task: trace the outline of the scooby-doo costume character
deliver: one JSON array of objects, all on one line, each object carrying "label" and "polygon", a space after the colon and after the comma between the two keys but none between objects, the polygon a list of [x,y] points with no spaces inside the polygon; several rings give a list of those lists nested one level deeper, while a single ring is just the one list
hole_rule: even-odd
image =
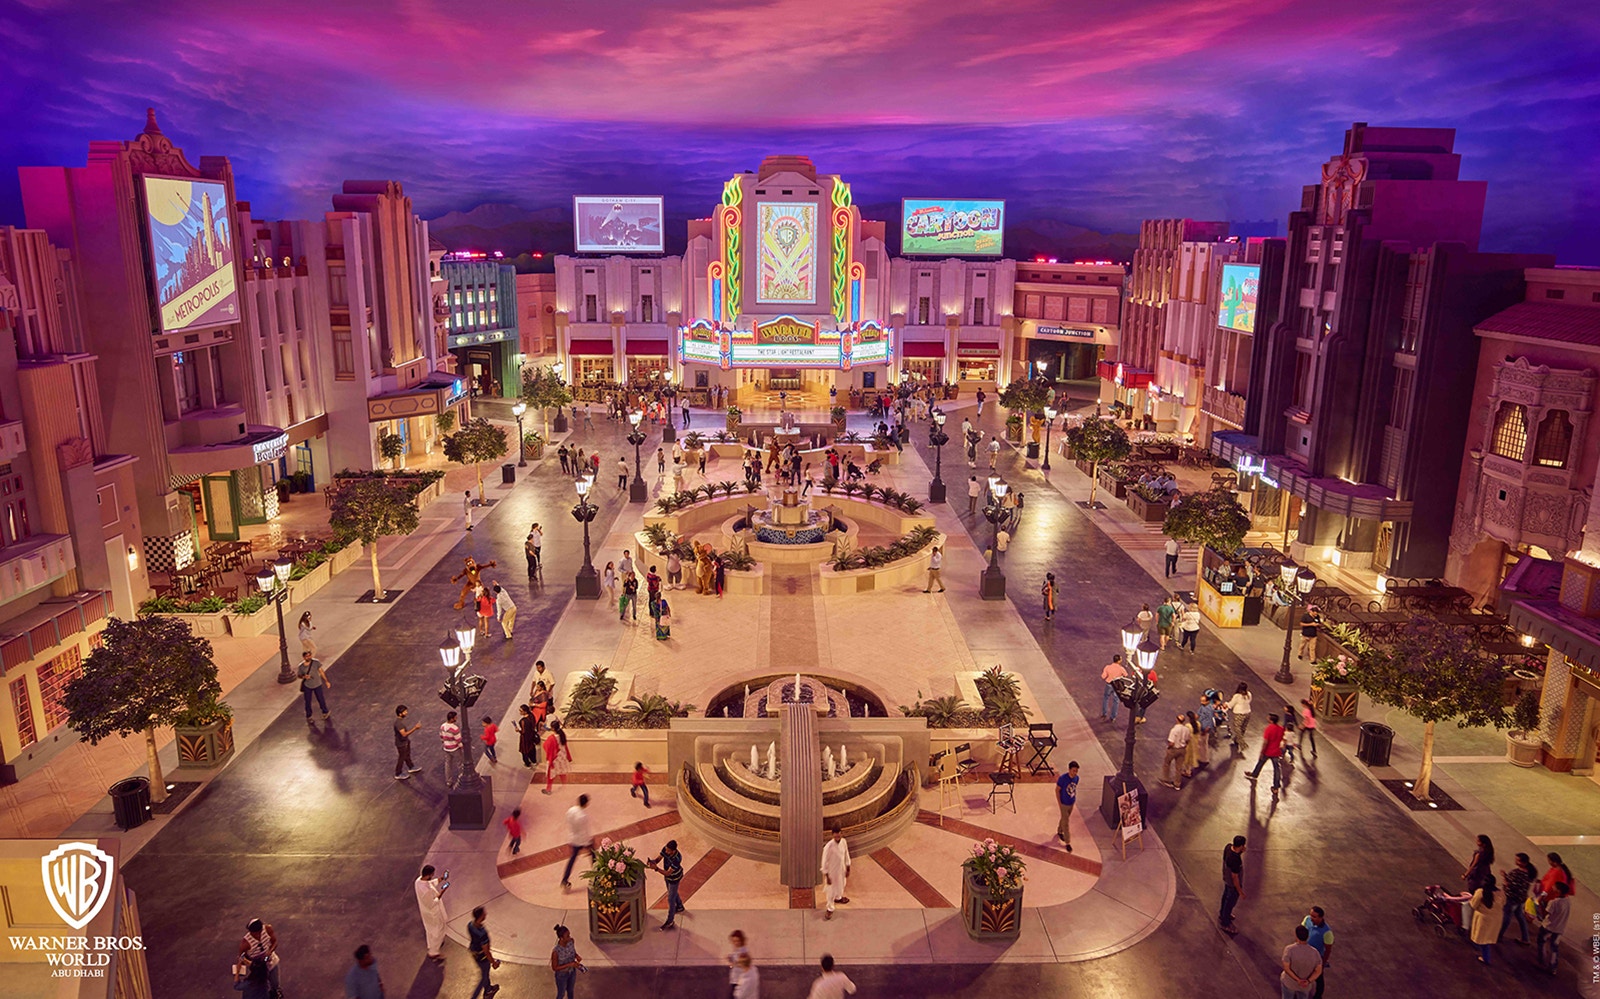
[{"label": "scooby-doo costume character", "polygon": [[477,563],[473,557],[465,557],[463,571],[450,579],[452,583],[465,581],[457,601],[453,607],[458,610],[462,609],[480,584],[481,571],[498,566],[494,559],[486,563]]}]

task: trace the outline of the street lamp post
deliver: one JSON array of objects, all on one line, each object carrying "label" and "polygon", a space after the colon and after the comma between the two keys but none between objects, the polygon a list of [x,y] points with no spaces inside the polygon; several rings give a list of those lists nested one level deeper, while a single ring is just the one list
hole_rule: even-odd
[{"label": "street lamp post", "polygon": [[1130,791],[1137,792],[1142,814],[1146,798],[1144,786],[1134,771],[1134,754],[1137,719],[1159,696],[1148,678],[1156,663],[1161,648],[1137,622],[1131,622],[1122,628],[1121,633],[1127,676],[1118,679],[1113,685],[1120,702],[1128,709],[1123,759],[1119,772],[1104,779],[1100,811],[1109,828],[1115,828],[1119,820],[1118,797]]},{"label": "street lamp post", "polygon": [[980,597],[985,600],[1004,600],[1006,595],[1006,582],[1004,574],[998,564],[998,537],[1001,523],[1005,516],[1003,501],[1009,486],[997,476],[991,476],[988,481],[992,499],[983,513],[993,526],[993,536],[989,565],[980,576]]},{"label": "street lamp post", "polygon": [[526,467],[526,440],[524,428],[524,415],[527,409],[526,403],[519,401],[512,408],[513,415],[515,416],[518,428],[519,448],[519,456],[518,467]]},{"label": "street lamp post", "polygon": [[1285,561],[1280,567],[1281,582],[1295,600],[1290,606],[1289,616],[1285,621],[1285,640],[1280,667],[1274,677],[1275,682],[1290,684],[1296,680],[1290,665],[1290,655],[1298,614],[1297,609],[1303,606],[1315,584],[1317,577],[1310,569],[1297,566],[1293,561]]},{"label": "street lamp post", "polygon": [[643,504],[648,500],[648,490],[641,474],[640,448],[647,438],[640,428],[643,416],[642,411],[634,410],[627,415],[632,429],[626,440],[635,447],[635,474],[630,486],[630,503]]},{"label": "street lamp post", "polygon": [[[558,405],[553,428],[553,433],[565,433],[568,429],[568,419],[562,406]],[[560,381],[564,371],[564,364],[558,361],[550,365],[550,370]]]},{"label": "street lamp post", "polygon": [[583,525],[583,563],[577,574],[575,582],[575,595],[578,600],[598,600],[600,595],[600,581],[591,560],[591,546],[589,526],[598,510],[596,506],[587,503],[586,497],[593,484],[593,474],[578,477],[575,486],[579,500],[571,512],[573,517]]},{"label": "street lamp post", "polygon": [[666,404],[667,416],[667,424],[663,431],[663,443],[674,443],[677,439],[674,418],[674,401],[679,390],[673,385],[672,376],[669,371],[665,376],[665,385],[662,394]]},{"label": "street lamp post", "polygon": [[295,563],[290,559],[281,558],[270,563],[270,568],[265,568],[254,577],[263,596],[275,605],[279,640],[280,672],[276,682],[286,684],[296,680],[296,674],[291,667],[288,651],[283,613],[283,604],[288,595],[287,581]]},{"label": "street lamp post", "polygon": [[1050,440],[1054,421],[1059,413],[1055,408],[1047,406],[1043,411],[1046,419],[1045,430],[1045,452],[1042,465],[1042,470],[1047,471],[1051,470],[1050,459]]},{"label": "street lamp post", "polygon": [[950,439],[943,429],[947,416],[942,410],[934,410],[933,415],[933,424],[930,428],[929,440],[936,452],[936,466],[935,475],[930,485],[929,498],[931,503],[942,503],[946,501],[947,489],[942,480],[942,448]]},{"label": "street lamp post", "polygon": [[477,631],[469,624],[458,628],[439,646],[441,660],[446,671],[446,681],[439,691],[440,699],[457,711],[462,743],[463,766],[455,782],[448,788],[448,810],[451,829],[485,829],[493,816],[492,778],[480,775],[476,770],[473,749],[476,740],[471,709],[475,706],[485,685],[483,676],[468,674]]}]

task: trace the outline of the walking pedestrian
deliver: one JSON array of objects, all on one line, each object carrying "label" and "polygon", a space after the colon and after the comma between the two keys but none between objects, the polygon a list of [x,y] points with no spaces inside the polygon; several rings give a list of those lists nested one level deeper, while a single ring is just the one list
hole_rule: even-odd
[{"label": "walking pedestrian", "polygon": [[258,960],[241,960],[234,965],[234,989],[240,993],[242,999],[271,999],[275,995],[270,982],[270,971],[266,961]]},{"label": "walking pedestrian", "polygon": [[571,475],[571,466],[568,447],[564,443],[559,446],[557,454],[562,472],[567,475]]},{"label": "walking pedestrian", "polygon": [[630,551],[624,548],[618,568],[619,577],[636,576],[636,568]]},{"label": "walking pedestrian", "polygon": [[1241,681],[1227,704],[1230,728],[1232,734],[1233,748],[1240,749],[1245,742],[1251,714],[1251,696],[1247,683]]},{"label": "walking pedestrian", "polygon": [[264,923],[259,917],[248,922],[240,944],[239,957],[252,965],[259,960],[266,965],[268,982],[273,996],[281,995],[279,967],[278,941],[273,925]]},{"label": "walking pedestrian", "polygon": [[393,727],[397,756],[394,779],[399,780],[409,779],[411,773],[418,772],[422,769],[414,764],[411,757],[410,738],[421,726],[420,722],[408,727],[405,721],[408,715],[408,707],[402,703],[396,707]]},{"label": "walking pedestrian", "polygon": [[1559,941],[1566,928],[1570,916],[1571,898],[1571,886],[1568,881],[1555,882],[1553,893],[1544,903],[1544,914],[1537,934],[1537,957],[1542,967],[1553,975],[1557,974],[1559,969]]},{"label": "walking pedestrian", "polygon": [[1333,930],[1326,920],[1323,908],[1319,906],[1311,906],[1308,915],[1302,920],[1302,925],[1307,931],[1307,943],[1318,952],[1321,963],[1321,972],[1315,980],[1315,993],[1313,999],[1322,999],[1325,986],[1327,970],[1331,962],[1331,954],[1334,942]]},{"label": "walking pedestrian", "polygon": [[628,484],[628,466],[625,457],[619,456],[617,463],[618,483],[618,492],[626,491]]},{"label": "walking pedestrian", "polygon": [[687,911],[679,896],[679,888],[683,875],[682,856],[677,847],[676,840],[668,840],[657,857],[646,862],[646,866],[662,874],[666,885],[668,914],[664,923],[660,928],[663,931],[675,928],[675,917],[677,913]]},{"label": "walking pedestrian", "polygon": [[463,491],[463,514],[465,530],[469,532],[473,530],[471,489]]},{"label": "walking pedestrian", "polygon": [[589,403],[585,402],[583,406],[583,425],[586,430],[593,429],[592,416]]},{"label": "walking pedestrian", "polygon": [[666,574],[667,589],[682,589],[682,560],[675,546],[668,554],[666,564],[667,576]]},{"label": "walking pedestrian", "polygon": [[1190,736],[1184,748],[1182,776],[1187,779],[1192,777],[1199,761],[1199,747],[1202,741],[1199,722],[1195,711],[1187,711],[1184,716],[1190,731]]},{"label": "walking pedestrian", "polygon": [[631,779],[630,796],[637,798],[642,794],[644,807],[651,808],[650,803],[648,785],[646,781],[649,771],[642,762],[636,762],[633,770]]},{"label": "walking pedestrian", "polygon": [[1270,760],[1273,769],[1272,798],[1277,799],[1282,779],[1282,756],[1285,731],[1280,723],[1278,714],[1269,712],[1267,725],[1263,731],[1263,741],[1257,763],[1253,769],[1246,774],[1247,779],[1257,780],[1263,765]]},{"label": "walking pedestrian", "polygon": [[1300,632],[1300,644],[1298,658],[1302,660],[1314,655],[1316,640],[1321,622],[1320,612],[1315,604],[1307,604],[1299,620]]},{"label": "walking pedestrian", "polygon": [[313,635],[315,628],[312,622],[312,616],[309,610],[302,614],[298,624],[298,637],[303,651],[309,653],[314,657],[317,650]]},{"label": "walking pedestrian", "polygon": [[1568,886],[1568,895],[1572,894],[1575,883],[1569,868],[1564,863],[1560,854],[1553,852],[1547,853],[1548,869],[1540,879],[1539,886],[1539,894],[1542,899],[1553,897],[1557,884],[1564,883]]},{"label": "walking pedestrian", "polygon": [[969,476],[968,492],[969,502],[968,515],[976,513],[977,504],[982,491],[982,488],[976,475]]},{"label": "walking pedestrian", "polygon": [[313,658],[312,652],[304,651],[297,671],[304,704],[305,716],[308,724],[313,724],[311,703],[314,696],[321,711],[323,720],[329,720],[330,716],[324,693],[331,690],[331,684],[326,677],[325,668],[321,662]]},{"label": "walking pedestrian", "polygon": [[654,619],[655,639],[659,641],[666,641],[670,639],[672,619],[670,606],[668,601],[663,595],[657,602]]},{"label": "walking pedestrian", "polygon": [[345,979],[345,996],[349,999],[384,999],[384,987],[369,945],[363,943],[353,951],[354,963],[347,973]]},{"label": "walking pedestrian", "polygon": [[1165,544],[1165,558],[1164,577],[1170,577],[1177,573],[1180,550],[1179,542],[1174,538],[1169,537]]},{"label": "walking pedestrian", "polygon": [[934,584],[938,584],[939,593],[945,592],[945,588],[942,583],[941,574],[943,558],[942,548],[936,545],[933,546],[927,571],[927,586],[923,592],[927,593],[931,592]]},{"label": "walking pedestrian", "polygon": [[747,952],[737,957],[732,976],[732,999],[759,999],[760,979],[759,972],[753,965],[751,956]]},{"label": "walking pedestrian", "polygon": [[[1192,733],[1185,714],[1179,712],[1176,716],[1176,721],[1168,733],[1161,774],[1160,782],[1175,790],[1181,790],[1183,774],[1183,763]],[[1174,761],[1179,765],[1175,780],[1168,776]]]},{"label": "walking pedestrian", "polygon": [[1156,611],[1156,627],[1159,634],[1159,642],[1162,650],[1166,649],[1169,639],[1169,635],[1173,629],[1174,622],[1177,616],[1177,611],[1171,598],[1167,598],[1159,605]]},{"label": "walking pedestrian", "polygon": [[1466,883],[1469,892],[1480,886],[1492,877],[1492,868],[1495,858],[1495,852],[1491,837],[1485,834],[1480,834],[1476,837],[1474,853],[1461,877]]},{"label": "walking pedestrian", "polygon": [[699,475],[704,476],[706,471],[706,448],[701,448],[697,454],[697,470]]},{"label": "walking pedestrian", "polygon": [[656,618],[658,614],[658,605],[661,598],[662,588],[662,579],[658,572],[657,566],[651,565],[647,573],[645,581],[646,585],[649,613],[652,618]]},{"label": "walking pedestrian", "polygon": [[1001,450],[1001,445],[998,437],[991,436],[990,442],[988,446],[989,462],[989,466],[990,470],[994,470]]},{"label": "walking pedestrian", "polygon": [[[1297,747],[1302,749],[1309,739],[1313,759],[1317,756],[1316,732],[1318,727],[1315,707],[1309,699],[1300,699],[1300,722],[1297,740]],[[1301,759],[1303,764],[1303,752]]]},{"label": "walking pedestrian", "polygon": [[1143,603],[1135,619],[1137,624],[1141,632],[1148,634],[1156,617],[1152,612],[1147,603]]},{"label": "walking pedestrian", "polygon": [[1496,884],[1492,873],[1486,881],[1466,894],[1443,897],[1449,901],[1466,902],[1471,912],[1469,939],[1472,944],[1479,948],[1478,960],[1486,965],[1491,963],[1492,947],[1498,937],[1494,919],[1496,902]]},{"label": "walking pedestrian", "polygon": [[622,594],[619,600],[619,621],[626,619],[631,604],[632,610],[632,619],[637,622],[637,593],[639,585],[637,577],[631,573],[625,573],[622,580]]},{"label": "walking pedestrian", "polygon": [[495,581],[492,585],[493,602],[505,639],[512,640],[517,610],[517,606],[508,592],[504,590],[499,582]]},{"label": "walking pedestrian", "polygon": [[837,824],[832,827],[832,838],[824,844],[821,860],[821,872],[825,878],[826,910],[824,919],[832,919],[835,904],[848,904],[849,900],[845,893],[851,863],[847,840],[843,839],[841,827]]},{"label": "walking pedestrian", "polygon": [[1243,886],[1243,856],[1246,850],[1247,838],[1237,834],[1223,852],[1223,888],[1219,913],[1219,927],[1231,936],[1238,932],[1234,919],[1234,910],[1237,903],[1245,897]]},{"label": "walking pedestrian", "polygon": [[536,681],[528,703],[535,725],[535,733],[540,731],[547,716],[552,699],[552,693],[545,681]]},{"label": "walking pedestrian", "polygon": [[1295,927],[1295,942],[1286,946],[1282,954],[1280,980],[1283,999],[1309,999],[1314,983],[1321,975],[1322,967],[1321,958],[1317,950],[1308,943],[1309,932],[1306,926],[1302,924]]},{"label": "walking pedestrian", "polygon": [[841,972],[835,970],[835,963],[831,954],[823,954],[820,959],[821,975],[814,981],[808,994],[808,999],[842,999],[847,995],[853,995],[856,991],[856,985]]},{"label": "walking pedestrian", "polygon": [[1115,686],[1115,680],[1131,676],[1123,663],[1123,655],[1115,654],[1107,665],[1102,669],[1101,676],[1104,683],[1101,717],[1115,723],[1121,702]]},{"label": "walking pedestrian", "polygon": [[514,724],[518,737],[518,749],[524,768],[532,768],[537,762],[539,738],[539,724],[533,716],[530,704],[524,703],[519,706],[519,716]]},{"label": "walking pedestrian", "polygon": [[1200,698],[1200,708],[1194,713],[1197,720],[1198,730],[1196,741],[1196,768],[1208,768],[1210,761],[1210,751],[1215,740],[1216,720],[1216,710],[1211,699],[1204,691]]},{"label": "walking pedestrian", "polygon": [[987,397],[986,392],[980,388],[975,395],[977,406],[977,410],[976,415],[981,418],[983,407]]},{"label": "walking pedestrian", "polygon": [[509,850],[512,855],[519,854],[523,832],[521,820],[521,808],[513,808],[511,813],[503,822],[509,837]]},{"label": "walking pedestrian", "polygon": [[484,745],[484,752],[491,763],[497,763],[497,749],[498,727],[491,716],[485,715],[482,719],[482,731],[480,737]]},{"label": "walking pedestrian", "polygon": [[746,936],[742,930],[734,929],[729,935],[730,950],[726,957],[726,962],[729,968],[729,978],[730,994],[735,994],[741,978],[739,965],[741,957],[746,958],[750,955],[746,944]]},{"label": "walking pedestrian", "polygon": [[1201,625],[1200,621],[1201,615],[1197,605],[1191,604],[1186,607],[1180,620],[1181,636],[1180,647],[1186,647],[1191,654],[1196,651],[1196,644]]},{"label": "walking pedestrian", "polygon": [[527,546],[531,553],[532,564],[535,569],[542,568],[542,550],[543,532],[541,523],[535,522],[530,528]]},{"label": "walking pedestrian", "polygon": [[472,910],[472,921],[468,924],[469,948],[478,969],[479,979],[470,999],[478,999],[480,994],[486,999],[491,999],[498,992],[500,987],[491,983],[490,977],[491,969],[497,969],[501,962],[493,956],[490,937],[485,925],[486,909],[479,905]]},{"label": "walking pedestrian", "polygon": [[615,563],[607,561],[602,574],[602,582],[606,591],[608,603],[613,602],[617,599],[617,590],[618,576]]},{"label": "walking pedestrian", "polygon": [[[601,458],[598,450],[589,456],[589,474],[597,477],[600,465]],[[625,458],[619,458],[619,460],[625,464]]]},{"label": "walking pedestrian", "polygon": [[1066,772],[1058,776],[1056,786],[1060,816],[1058,826],[1057,837],[1063,844],[1068,853],[1072,853],[1070,822],[1076,799],[1076,794],[1079,782],[1079,764],[1076,760],[1069,762]]},{"label": "walking pedestrian", "polygon": [[414,887],[425,932],[426,952],[429,959],[441,965],[445,960],[441,950],[446,931],[447,915],[443,902],[443,895],[449,889],[448,871],[443,878],[436,876],[436,868],[431,865],[425,865],[414,883]]},{"label": "walking pedestrian", "polygon": [[439,726],[439,733],[444,754],[445,770],[445,782],[447,787],[452,787],[464,770],[464,756],[461,729],[457,723],[458,715],[456,711],[449,711],[444,722]]},{"label": "walking pedestrian", "polygon": [[656,456],[658,468],[658,475],[664,476],[666,463],[664,448],[658,447]]},{"label": "walking pedestrian", "polygon": [[566,812],[567,840],[570,852],[561,880],[561,886],[564,891],[571,891],[570,877],[575,861],[581,852],[587,851],[592,858],[594,854],[593,841],[587,809],[589,802],[588,795],[579,795],[576,804]]},{"label": "walking pedestrian", "polygon": [[578,971],[585,970],[581,957],[577,952],[575,941],[566,925],[556,924],[554,928],[557,940],[551,955],[551,966],[554,976],[556,988],[556,999],[575,999],[575,982]]},{"label": "walking pedestrian", "polygon": [[1051,621],[1055,615],[1057,602],[1058,587],[1053,573],[1047,573],[1045,580],[1041,588],[1041,593],[1045,621]]},{"label": "walking pedestrian", "polygon": [[559,720],[551,720],[550,730],[545,739],[543,747],[547,761],[547,787],[541,792],[547,795],[551,794],[555,778],[559,777],[563,786],[567,785],[567,775],[570,769],[571,756],[563,726]]}]

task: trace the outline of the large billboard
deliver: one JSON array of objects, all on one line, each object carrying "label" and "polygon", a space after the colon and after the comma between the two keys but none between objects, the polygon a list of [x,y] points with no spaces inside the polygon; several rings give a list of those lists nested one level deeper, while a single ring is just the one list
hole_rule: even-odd
[{"label": "large billboard", "polygon": [[903,199],[902,208],[901,253],[907,255],[1001,256],[1003,247],[1005,202],[1000,200],[930,199]]},{"label": "large billboard", "polygon": [[809,202],[795,203],[762,202],[758,206],[758,270],[755,302],[763,304],[806,304],[816,301],[816,247],[817,205]]},{"label": "large billboard", "polygon": [[1218,323],[1220,327],[1251,333],[1255,331],[1260,265],[1226,263],[1223,267],[1218,317]]},{"label": "large billboard", "polygon": [[218,181],[143,176],[153,280],[160,308],[160,332],[168,333],[236,322],[241,318],[225,185]]},{"label": "large billboard", "polygon": [[580,253],[664,253],[662,218],[663,214],[663,199],[659,196],[575,196],[574,201],[575,251]]}]

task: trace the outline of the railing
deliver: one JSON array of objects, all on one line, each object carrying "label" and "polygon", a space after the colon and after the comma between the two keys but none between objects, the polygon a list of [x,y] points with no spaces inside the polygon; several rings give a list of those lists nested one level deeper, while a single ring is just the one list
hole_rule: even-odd
[{"label": "railing", "polygon": [[1246,396],[1208,385],[1203,388],[1201,411],[1233,425],[1242,427],[1246,405]]}]

